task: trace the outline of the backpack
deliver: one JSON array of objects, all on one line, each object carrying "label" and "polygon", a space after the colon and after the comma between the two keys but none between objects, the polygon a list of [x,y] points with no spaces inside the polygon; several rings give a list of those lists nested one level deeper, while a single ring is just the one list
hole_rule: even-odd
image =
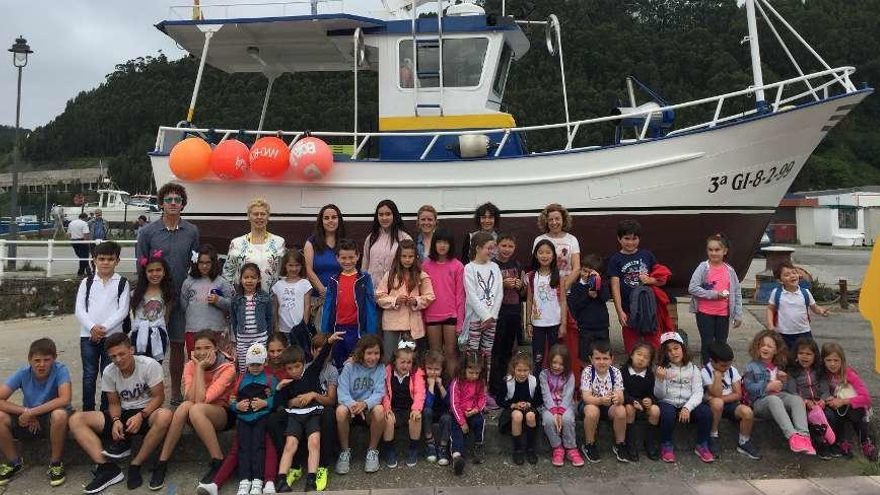
[{"label": "backpack", "polygon": [[[609,368],[608,372],[610,377],[611,384],[612,390],[613,390],[616,385],[614,375],[612,368]],[[596,380],[597,375],[595,368],[595,367],[591,366],[590,369],[591,371],[590,384],[592,387],[592,383]]]},{"label": "backpack", "polygon": [[[96,275],[91,275],[86,278],[85,308],[88,313],[89,310],[90,292]],[[120,275],[116,300],[118,307],[121,296],[125,290],[128,281],[126,277]],[[126,335],[130,333],[132,326],[130,311],[124,319],[122,323],[122,330]]]},{"label": "backpack", "polygon": [[657,304],[656,297],[652,288],[647,286],[640,286],[633,289],[630,295],[630,310],[627,325],[642,335],[650,335],[657,332]]},{"label": "backpack", "polygon": [[[729,382],[729,386],[732,390],[733,384],[733,367],[727,369],[727,373]],[[705,368],[709,374],[710,377],[714,377],[715,371],[708,362],[705,366]],[[722,386],[724,387],[724,383],[722,378]]]},{"label": "backpack", "polygon": [[[778,310],[781,298],[781,295],[784,289],[781,284],[774,292],[773,303],[773,321],[774,325],[778,325]],[[809,322],[811,320],[810,315],[810,298],[808,290],[799,285],[798,288],[801,293],[805,303],[808,320]]]}]

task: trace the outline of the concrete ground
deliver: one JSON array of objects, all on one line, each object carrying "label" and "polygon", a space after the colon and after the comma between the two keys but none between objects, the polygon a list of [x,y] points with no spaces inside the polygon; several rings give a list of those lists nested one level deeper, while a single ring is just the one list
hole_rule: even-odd
[{"label": "concrete ground", "polygon": [[[791,245],[795,250],[792,256],[794,263],[803,267],[817,280],[822,284],[836,286],[840,278],[846,278],[851,289],[860,287],[872,252],[867,248],[834,248],[827,246],[805,246]],[[765,270],[765,260],[761,258],[754,258],[747,275],[743,281],[743,286],[751,288],[755,287],[755,276]]]}]

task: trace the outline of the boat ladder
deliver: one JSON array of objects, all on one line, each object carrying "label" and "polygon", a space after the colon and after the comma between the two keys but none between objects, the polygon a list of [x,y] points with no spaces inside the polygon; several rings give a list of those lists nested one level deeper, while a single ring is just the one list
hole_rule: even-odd
[{"label": "boat ladder", "polygon": [[[418,2],[414,1],[412,5],[412,46],[413,76],[414,115],[418,117],[421,111],[436,111],[443,116],[443,95],[444,91],[443,62],[443,6],[444,0],[437,0],[437,37],[418,37],[418,17],[417,10]],[[438,54],[437,70],[421,70],[418,61],[418,55],[419,49],[436,49]],[[419,91],[422,79],[437,79],[439,91],[438,101],[433,102],[423,101],[422,97],[425,93]]]}]

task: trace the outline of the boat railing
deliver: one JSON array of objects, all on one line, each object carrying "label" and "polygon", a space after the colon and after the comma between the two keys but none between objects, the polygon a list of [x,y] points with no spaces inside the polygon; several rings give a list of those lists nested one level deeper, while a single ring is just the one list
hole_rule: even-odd
[{"label": "boat railing", "polygon": [[[175,5],[169,7],[169,20],[200,20],[246,18],[296,16],[303,15],[336,13],[345,12],[345,0],[295,0],[283,2],[257,2],[201,5]],[[351,4],[355,0],[349,0]]]},{"label": "boat railing", "polygon": [[[845,66],[825,70],[772,83],[723,94],[676,104],[629,113],[561,123],[508,128],[447,131],[405,132],[370,132],[310,131],[309,135],[324,138],[348,138],[357,143],[351,156],[351,160],[358,160],[371,139],[387,137],[426,137],[431,138],[421,154],[420,160],[426,160],[441,137],[466,135],[501,134],[501,139],[494,151],[494,157],[500,156],[511,135],[542,131],[564,129],[565,140],[564,144],[547,152],[551,153],[581,149],[595,148],[597,146],[575,146],[580,131],[588,127],[641,117],[643,121],[636,130],[635,139],[627,142],[636,142],[654,139],[649,133],[652,120],[664,112],[703,107],[711,110],[711,117],[699,123],[670,131],[665,135],[674,135],[705,128],[709,128],[760,114],[754,96],[760,91],[773,96],[773,100],[766,103],[766,109],[762,112],[775,113],[785,111],[795,105],[812,101],[821,101],[837,94],[847,94],[857,91],[850,78],[855,72],[855,67]],[[221,136],[225,139],[239,135],[242,130],[161,126],[155,144],[155,152],[166,152],[187,133],[205,136],[211,133]],[[255,136],[278,135],[291,138],[290,148],[305,135],[306,131],[243,131],[248,135]],[[725,113],[726,109],[734,106],[733,101],[744,102],[752,109]],[[787,94],[787,90],[803,84],[807,89],[793,94]],[[737,109],[745,108],[741,104]]]},{"label": "boat railing", "polygon": [[[53,239],[41,240],[14,240],[0,239],[0,281],[8,274],[7,262],[22,262],[31,269],[36,268],[43,268],[43,273],[46,278],[50,278],[59,273],[55,263],[62,262],[71,262],[78,263],[81,259],[75,256],[70,246],[77,244],[96,245],[105,241],[99,240],[57,240]],[[132,272],[136,271],[135,257],[121,257],[120,261],[125,263],[124,268],[120,267],[121,271]],[[23,255],[23,248],[30,248],[45,249],[45,256]],[[117,240],[113,240],[124,248],[136,245],[137,240]],[[17,246],[17,254],[9,257],[9,247],[13,245]],[[29,271],[25,273],[39,274],[39,271]],[[67,248],[63,251],[58,250],[62,247]],[[76,273],[74,264],[72,273]]]}]

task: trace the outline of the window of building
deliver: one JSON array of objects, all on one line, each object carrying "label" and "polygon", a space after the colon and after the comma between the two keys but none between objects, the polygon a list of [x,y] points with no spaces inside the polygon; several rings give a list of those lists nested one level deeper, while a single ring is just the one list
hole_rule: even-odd
[{"label": "window of building", "polygon": [[841,229],[858,229],[857,217],[857,213],[856,209],[852,208],[839,208],[838,211],[838,227]]},{"label": "window of building", "polygon": [[[444,87],[475,87],[480,85],[488,43],[488,38],[469,38],[465,39],[443,39],[443,77]],[[418,78],[419,88],[439,88],[440,73],[439,54],[439,43],[434,39],[421,39],[416,42],[417,50],[416,56],[418,67],[414,67],[413,58],[413,40],[402,40],[399,45],[399,83],[402,88],[412,88],[414,78]]]}]

